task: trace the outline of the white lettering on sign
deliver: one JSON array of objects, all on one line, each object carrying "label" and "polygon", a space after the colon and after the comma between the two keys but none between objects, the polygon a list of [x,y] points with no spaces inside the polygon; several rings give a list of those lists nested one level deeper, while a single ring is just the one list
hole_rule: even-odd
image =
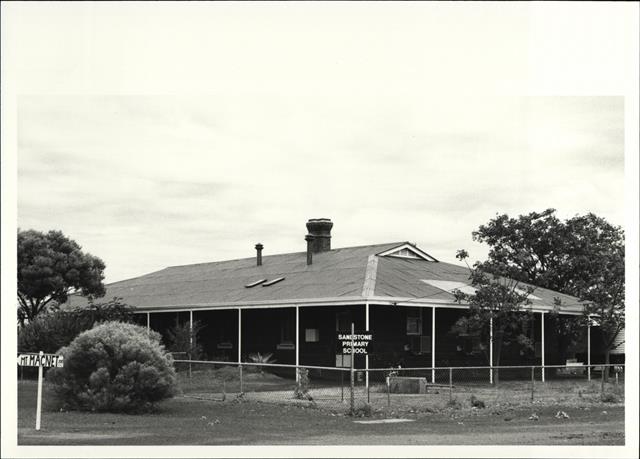
[{"label": "white lettering on sign", "polygon": [[343,341],[344,341],[348,340],[349,342],[353,339],[354,341],[361,340],[365,340],[372,341],[372,334],[338,334],[338,340]]},{"label": "white lettering on sign", "polygon": [[339,350],[343,355],[358,354],[366,355],[370,353],[370,345],[374,339],[372,333],[366,332],[342,333],[337,334]]},{"label": "white lettering on sign", "polygon": [[64,359],[63,355],[49,354],[22,354],[17,357],[17,362],[19,366],[28,366],[37,367],[41,366],[46,367],[63,367]]}]

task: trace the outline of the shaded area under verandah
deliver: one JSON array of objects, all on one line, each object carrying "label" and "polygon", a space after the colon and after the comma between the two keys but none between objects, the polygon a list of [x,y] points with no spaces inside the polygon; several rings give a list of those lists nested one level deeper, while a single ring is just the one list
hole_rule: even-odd
[{"label": "shaded area under verandah", "polygon": [[[190,309],[167,312],[153,311],[137,314],[137,321],[161,333],[166,344],[169,329],[177,324],[197,322],[203,327],[195,338],[203,350],[202,359],[235,362],[249,362],[251,354],[272,355],[272,361],[285,364],[336,367],[349,367],[349,357],[338,354],[336,336],[338,331],[348,332],[353,321],[356,330],[370,330],[374,336],[373,351],[369,357],[356,356],[354,367],[358,369],[370,368],[488,366],[493,357],[491,341],[483,343],[475,336],[457,336],[451,332],[452,325],[466,312],[464,308],[440,306],[366,304],[318,306],[292,305],[262,307],[252,306],[209,309]],[[598,348],[593,327],[588,327],[583,340],[571,348],[565,347],[550,323],[549,313],[539,312],[534,314],[530,334],[536,344],[534,350],[523,350],[514,346],[502,350],[500,365],[563,365],[569,361],[587,366],[598,363],[601,353],[591,351]],[[555,370],[542,371],[541,379],[555,376]],[[430,380],[435,383],[436,376],[433,370]]]}]

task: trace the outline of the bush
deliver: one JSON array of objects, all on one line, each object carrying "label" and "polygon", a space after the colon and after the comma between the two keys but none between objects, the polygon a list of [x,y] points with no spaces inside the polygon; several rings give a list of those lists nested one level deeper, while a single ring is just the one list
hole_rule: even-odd
[{"label": "bush", "polygon": [[176,325],[167,331],[168,344],[168,348],[172,353],[183,354],[180,359],[199,360],[203,355],[203,350],[201,345],[197,341],[197,334],[205,327],[198,321],[194,321],[192,325],[188,322]]},{"label": "bush", "polygon": [[104,321],[113,321],[128,322],[132,320],[133,315],[129,307],[116,298],[106,303],[89,303],[88,307],[71,310],[60,310],[47,314],[41,314],[33,321],[18,329],[18,352],[36,352],[55,353],[62,347],[69,345],[74,338],[84,331],[92,328],[96,323]]},{"label": "bush", "polygon": [[68,346],[59,351],[64,357],[64,367],[51,369],[47,375],[61,401],[70,409],[119,412],[137,412],[148,411],[155,402],[171,397],[175,394],[176,375],[172,365],[173,361],[160,342],[161,338],[157,332],[147,332],[146,328],[131,324],[116,322],[107,322],[82,333]]},{"label": "bush", "polygon": [[294,388],[294,398],[299,399],[304,399],[313,400],[309,392],[309,383],[308,370],[304,368],[300,368],[298,371],[298,379]]},{"label": "bush", "polygon": [[[273,353],[268,353],[263,355],[259,353],[253,353],[248,356],[251,362],[259,364],[271,364],[277,362],[273,357]],[[263,375],[265,371],[263,366],[248,366],[247,368],[249,372],[256,371]]]},{"label": "bush", "polygon": [[608,392],[601,394],[601,402],[606,403],[617,403],[620,401],[617,395],[613,393],[609,392]]},{"label": "bush", "polygon": [[[354,408],[353,415],[355,417],[371,417],[373,413],[373,410],[370,404],[366,403]],[[348,414],[352,414],[349,411]]]},{"label": "bush", "polygon": [[482,409],[485,408],[485,402],[475,397],[475,395],[471,395],[470,399],[470,403],[472,407],[478,408]]},{"label": "bush", "polygon": [[453,409],[458,410],[462,408],[462,404],[454,397],[448,401],[446,406]]}]

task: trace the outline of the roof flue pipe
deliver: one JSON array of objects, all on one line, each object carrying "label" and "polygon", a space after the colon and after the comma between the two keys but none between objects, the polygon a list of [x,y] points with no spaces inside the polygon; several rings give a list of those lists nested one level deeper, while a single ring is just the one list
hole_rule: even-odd
[{"label": "roof flue pipe", "polygon": [[331,231],[333,224],[331,220],[326,218],[321,218],[317,219],[310,219],[306,224],[309,234],[313,238],[312,247],[312,252],[315,253],[323,252],[331,250]]},{"label": "roof flue pipe", "polygon": [[311,265],[312,263],[312,259],[314,238],[312,235],[308,234],[304,237],[307,242],[307,255],[306,262],[307,260],[307,265]]},{"label": "roof flue pipe", "polygon": [[257,266],[262,266],[262,255],[263,245],[260,243],[259,243],[255,245],[256,253],[256,258]]}]

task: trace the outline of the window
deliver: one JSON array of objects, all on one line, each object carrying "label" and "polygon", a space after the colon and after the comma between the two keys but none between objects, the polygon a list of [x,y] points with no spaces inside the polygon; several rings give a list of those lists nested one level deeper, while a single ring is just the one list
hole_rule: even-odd
[{"label": "window", "polygon": [[379,256],[388,256],[402,258],[417,259],[421,259],[433,262],[437,262],[437,260],[428,254],[419,249],[415,244],[406,243],[388,250],[377,254]]},{"label": "window", "polygon": [[407,311],[406,334],[409,335],[422,335],[422,308],[414,309],[416,308],[412,308]]},{"label": "window", "polygon": [[337,354],[336,357],[336,367],[350,367],[351,365],[351,355],[347,355]]},{"label": "window", "polygon": [[410,350],[415,354],[425,354],[431,353],[431,336],[410,336],[409,342]]},{"label": "window", "polygon": [[232,349],[233,347],[232,341],[230,337],[230,333],[228,329],[224,328],[219,331],[218,337],[218,341],[216,346],[217,348],[222,350],[227,349]]},{"label": "window", "polygon": [[319,329],[314,329],[309,328],[305,329],[305,342],[319,342]]},{"label": "window", "polygon": [[391,254],[394,256],[419,259],[420,257],[413,252],[405,248]]},{"label": "window", "polygon": [[350,334],[351,328],[351,315],[349,311],[341,312],[336,314],[336,331],[341,332],[349,332]]},{"label": "window", "polygon": [[277,349],[281,349],[285,350],[290,349],[295,349],[295,345],[293,341],[293,330],[291,317],[287,316],[282,321],[280,325],[280,343],[276,347]]}]

